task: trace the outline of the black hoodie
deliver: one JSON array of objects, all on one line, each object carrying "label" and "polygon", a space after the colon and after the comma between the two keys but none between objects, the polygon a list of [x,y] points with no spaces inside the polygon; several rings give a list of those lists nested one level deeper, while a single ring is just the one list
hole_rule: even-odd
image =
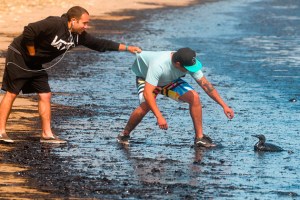
[{"label": "black hoodie", "polygon": [[[23,33],[19,36],[12,42],[11,46],[17,50],[21,53],[25,61],[29,66],[27,67],[34,67],[31,65],[39,65],[50,62],[55,58],[62,54],[66,51],[76,46],[81,45],[100,52],[109,51],[117,51],[119,47],[119,43],[114,42],[109,40],[101,39],[95,37],[89,34],[85,31],[80,34],[73,33],[71,34],[68,28],[68,22],[66,14],[65,14],[60,17],[56,17],[50,16],[43,20],[37,22],[31,23],[24,27]],[[34,44],[36,56],[30,56],[26,47],[29,44]]]}]

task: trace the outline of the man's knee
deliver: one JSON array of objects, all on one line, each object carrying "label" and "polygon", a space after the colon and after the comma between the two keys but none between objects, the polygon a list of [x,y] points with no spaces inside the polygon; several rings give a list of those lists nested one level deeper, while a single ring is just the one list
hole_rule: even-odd
[{"label": "man's knee", "polygon": [[141,112],[146,113],[150,111],[150,109],[149,105],[145,102],[144,102],[140,104]]},{"label": "man's knee", "polygon": [[6,99],[10,101],[14,101],[16,99],[17,95],[18,94],[12,93],[7,91],[5,95],[5,99]]},{"label": "man's knee", "polygon": [[39,99],[39,100],[44,101],[50,101],[51,97],[51,92],[47,93],[38,93]]},{"label": "man's knee", "polygon": [[189,91],[182,96],[182,100],[190,104],[200,104],[200,98],[198,93],[194,90],[191,90]]}]

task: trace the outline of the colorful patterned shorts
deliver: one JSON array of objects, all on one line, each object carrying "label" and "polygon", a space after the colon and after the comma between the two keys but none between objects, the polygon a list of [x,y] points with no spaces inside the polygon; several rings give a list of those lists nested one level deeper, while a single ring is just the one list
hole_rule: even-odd
[{"label": "colorful patterned shorts", "polygon": [[[156,98],[158,94],[161,94],[174,100],[179,101],[180,101],[179,98],[181,96],[187,92],[194,89],[189,85],[189,84],[180,78],[178,78],[178,79],[164,86],[157,86],[155,89],[153,93],[154,97]],[[138,92],[140,103],[145,102],[144,96],[143,93],[145,85],[145,79],[140,77],[136,77],[136,84]]]}]

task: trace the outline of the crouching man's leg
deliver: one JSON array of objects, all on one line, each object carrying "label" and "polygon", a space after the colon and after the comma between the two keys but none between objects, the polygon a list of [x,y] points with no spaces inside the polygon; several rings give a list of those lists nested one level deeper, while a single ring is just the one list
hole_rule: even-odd
[{"label": "crouching man's leg", "polygon": [[150,110],[150,109],[147,103],[145,102],[143,102],[133,111],[122,133],[117,136],[118,143],[129,144],[129,140],[131,131],[141,122],[144,117]]},{"label": "crouching man's leg", "polygon": [[211,138],[207,136],[203,133],[202,111],[202,107],[199,95],[198,94],[195,90],[190,90],[178,98],[180,99],[179,100],[186,102],[189,104],[189,109],[190,113],[193,123],[195,131],[195,145],[199,146],[208,147],[213,147],[217,145],[213,144]]}]

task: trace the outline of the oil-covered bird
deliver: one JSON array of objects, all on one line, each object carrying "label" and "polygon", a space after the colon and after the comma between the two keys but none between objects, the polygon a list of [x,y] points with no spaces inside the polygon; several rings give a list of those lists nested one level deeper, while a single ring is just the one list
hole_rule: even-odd
[{"label": "oil-covered bird", "polygon": [[265,136],[261,134],[259,135],[253,135],[251,136],[256,137],[260,140],[254,145],[254,151],[260,151],[277,152],[282,151],[285,150],[280,147],[276,145],[264,142],[266,141],[266,140]]}]

